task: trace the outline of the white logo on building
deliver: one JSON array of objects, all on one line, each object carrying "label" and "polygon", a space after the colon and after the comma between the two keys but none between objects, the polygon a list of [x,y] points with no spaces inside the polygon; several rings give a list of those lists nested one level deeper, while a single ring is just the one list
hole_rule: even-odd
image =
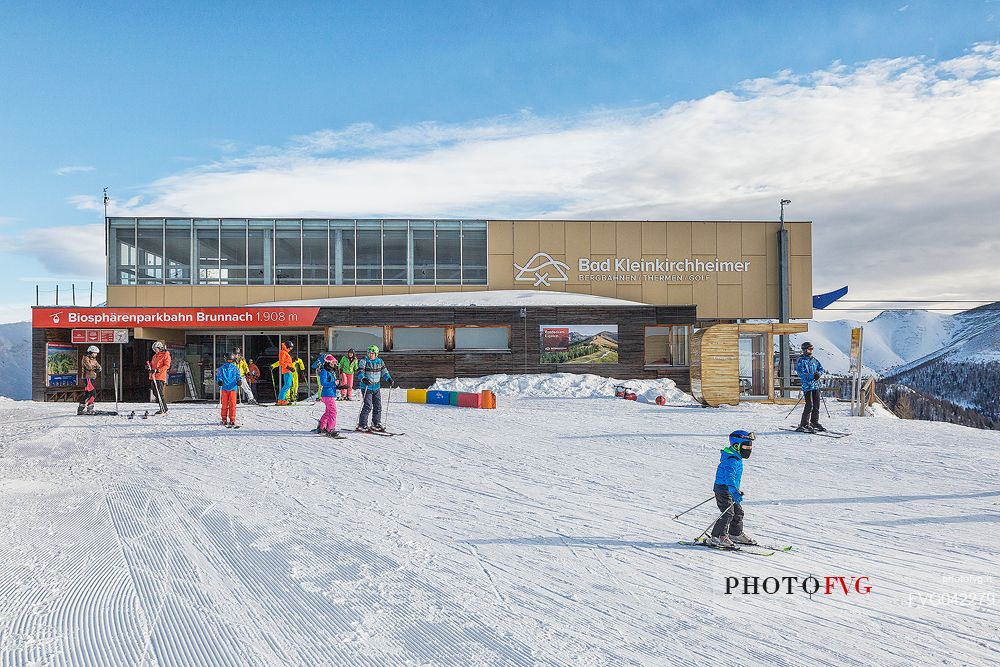
[{"label": "white logo on building", "polygon": [[[524,282],[533,282],[534,286],[550,286],[550,281],[557,282],[568,282],[568,276],[566,272],[570,267],[566,263],[553,259],[549,254],[542,252],[537,252],[523,267],[514,262],[514,267],[519,271],[513,280]],[[558,275],[551,275],[553,273]]]},{"label": "white logo on building", "polygon": [[62,311],[60,311],[53,314],[51,319],[53,324],[59,324],[61,318],[60,317]]}]

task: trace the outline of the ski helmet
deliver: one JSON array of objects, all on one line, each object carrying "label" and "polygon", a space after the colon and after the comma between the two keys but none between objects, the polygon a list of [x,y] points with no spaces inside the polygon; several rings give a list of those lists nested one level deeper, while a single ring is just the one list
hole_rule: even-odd
[{"label": "ski helmet", "polygon": [[380,354],[379,353],[379,349],[375,344],[368,346],[367,351],[369,353],[373,353],[376,355]]},{"label": "ski helmet", "polygon": [[801,346],[801,350],[804,352],[808,350],[812,350],[813,349],[813,345],[812,343],[807,341],[808,342],[804,342]]},{"label": "ski helmet", "polygon": [[291,349],[295,346],[292,340],[286,340],[284,343],[287,348]]},{"label": "ski helmet", "polygon": [[98,347],[94,345],[92,345],[87,348],[87,354],[98,354],[100,351]]},{"label": "ski helmet", "polygon": [[327,354],[324,358],[324,362],[331,365],[335,363],[336,361],[335,355],[331,354]]},{"label": "ski helmet", "polygon": [[227,360],[231,362],[235,362],[238,358],[238,356],[239,356],[237,352],[232,352],[227,355]]},{"label": "ski helmet", "polygon": [[152,347],[153,351],[157,352],[160,351],[165,350],[165,343],[162,341],[157,341],[153,343]]},{"label": "ski helmet", "polygon": [[736,451],[745,459],[749,458],[752,452],[753,442],[756,438],[755,433],[742,430],[736,430],[731,433],[729,437],[730,446]]}]

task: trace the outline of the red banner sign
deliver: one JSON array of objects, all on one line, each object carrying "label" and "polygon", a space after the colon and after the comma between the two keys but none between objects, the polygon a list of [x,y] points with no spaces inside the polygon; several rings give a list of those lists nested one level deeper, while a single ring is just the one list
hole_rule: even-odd
[{"label": "red banner sign", "polygon": [[112,344],[127,344],[129,340],[128,329],[72,329],[71,342],[78,344],[95,344],[99,343]]},{"label": "red banner sign", "polygon": [[146,327],[179,329],[216,328],[240,329],[267,328],[291,328],[312,326],[319,311],[319,307],[245,307],[178,307],[62,308],[56,307],[32,308],[32,328],[121,327],[125,328]]}]

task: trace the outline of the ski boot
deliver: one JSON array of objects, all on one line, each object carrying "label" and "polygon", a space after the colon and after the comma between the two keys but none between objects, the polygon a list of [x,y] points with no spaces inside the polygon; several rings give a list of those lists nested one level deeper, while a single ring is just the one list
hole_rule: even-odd
[{"label": "ski boot", "polygon": [[754,546],[758,544],[754,539],[745,533],[738,535],[731,535],[729,536],[732,542],[738,545],[750,545]]},{"label": "ski boot", "polygon": [[708,538],[705,543],[711,547],[723,549],[735,549],[736,547],[732,539],[728,535],[723,535],[719,537],[713,536]]},{"label": "ski boot", "polygon": [[797,432],[810,433],[810,434],[817,433],[813,427],[806,425],[801,425],[795,429]]},{"label": "ski boot", "polygon": [[384,432],[386,431],[385,427],[380,424],[373,424],[371,428],[372,431],[380,432]]},{"label": "ski boot", "polygon": [[373,430],[371,427],[358,424],[355,430],[359,432],[367,432]]},{"label": "ski boot", "polygon": [[77,411],[77,415],[83,415],[86,407],[84,404],[79,404],[78,407]]},{"label": "ski boot", "polygon": [[828,430],[820,424],[819,423],[815,423],[811,425],[811,427],[814,432],[825,432]]},{"label": "ski boot", "polygon": [[93,415],[95,411],[93,403],[86,406],[85,414],[89,415]]}]

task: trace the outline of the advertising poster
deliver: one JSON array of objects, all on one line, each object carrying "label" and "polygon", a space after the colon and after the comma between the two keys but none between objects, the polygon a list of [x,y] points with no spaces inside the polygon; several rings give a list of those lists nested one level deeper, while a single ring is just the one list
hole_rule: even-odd
[{"label": "advertising poster", "polygon": [[61,343],[46,343],[46,387],[70,387],[78,384],[79,362],[79,354],[76,345]]},{"label": "advertising poster", "polygon": [[542,325],[540,329],[540,363],[571,364],[591,364],[618,363],[618,334],[617,325]]},{"label": "advertising poster", "polygon": [[182,344],[167,344],[166,347],[171,356],[171,364],[167,374],[167,385],[171,385],[184,384],[185,380],[184,372],[181,365],[185,358],[186,346]]}]

